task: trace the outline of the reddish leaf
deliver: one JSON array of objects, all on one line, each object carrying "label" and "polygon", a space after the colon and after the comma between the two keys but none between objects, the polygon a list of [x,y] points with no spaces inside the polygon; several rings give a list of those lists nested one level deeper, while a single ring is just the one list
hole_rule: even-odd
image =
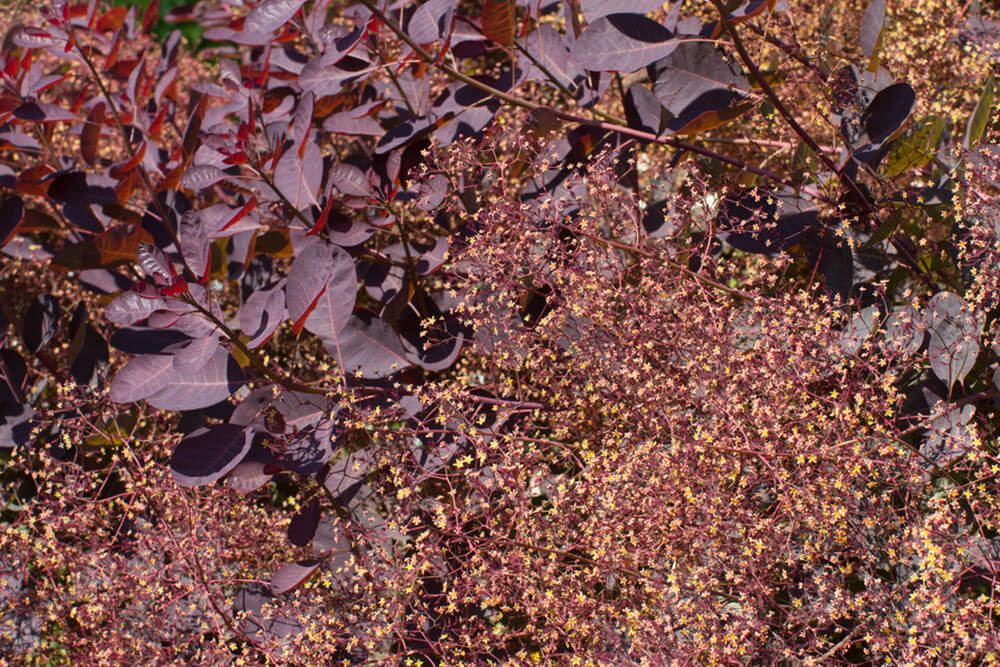
[{"label": "reddish leaf", "polygon": [[96,29],[100,32],[109,32],[120,29],[123,26],[128,9],[126,6],[112,7],[104,13],[96,23]]},{"label": "reddish leaf", "polygon": [[75,271],[102,268],[112,268],[133,262],[136,258],[140,243],[152,243],[153,239],[142,227],[115,226],[86,241],[65,247],[53,256],[52,263],[63,268]]},{"label": "reddish leaf", "polygon": [[485,0],[482,15],[482,27],[484,35],[489,39],[497,44],[510,47],[514,41],[514,30],[515,18],[514,14],[515,0]]},{"label": "reddish leaf", "polygon": [[97,162],[99,141],[101,135],[105,114],[105,104],[103,101],[98,103],[91,109],[81,132],[80,145],[81,155],[88,165],[92,166]]}]

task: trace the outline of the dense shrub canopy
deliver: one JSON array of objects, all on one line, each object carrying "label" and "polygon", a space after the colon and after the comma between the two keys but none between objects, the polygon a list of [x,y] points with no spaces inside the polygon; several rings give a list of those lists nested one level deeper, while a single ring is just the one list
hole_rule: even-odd
[{"label": "dense shrub canopy", "polygon": [[62,1],[15,4],[5,16],[0,59],[0,448],[2,464],[0,647],[17,662],[309,664],[645,663],[768,664],[985,664],[997,654],[995,586],[1000,585],[1000,457],[998,453],[1000,185],[993,113],[1000,32],[989,7],[909,0],[844,3],[577,0],[200,2],[176,8]]}]

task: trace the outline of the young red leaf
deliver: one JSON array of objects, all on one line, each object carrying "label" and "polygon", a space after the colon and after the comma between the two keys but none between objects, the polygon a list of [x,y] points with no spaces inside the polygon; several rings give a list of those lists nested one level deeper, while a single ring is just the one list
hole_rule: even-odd
[{"label": "young red leaf", "polygon": [[514,42],[515,6],[515,0],[484,0],[482,16],[482,27],[484,35],[489,39],[497,44],[510,47]]}]

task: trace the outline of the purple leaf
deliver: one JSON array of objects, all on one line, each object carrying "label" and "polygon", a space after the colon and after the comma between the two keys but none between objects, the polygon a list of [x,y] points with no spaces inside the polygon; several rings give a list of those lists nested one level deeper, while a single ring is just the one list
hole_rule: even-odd
[{"label": "purple leaf", "polygon": [[587,22],[591,23],[604,16],[616,13],[646,14],[663,6],[665,0],[582,0],[580,4],[581,9]]},{"label": "purple leaf", "polygon": [[272,474],[265,472],[265,464],[257,462],[243,462],[235,466],[226,479],[228,485],[234,490],[240,493],[249,493],[262,487],[272,478]]},{"label": "purple leaf", "polygon": [[314,143],[310,141],[305,144],[304,156],[300,158],[297,148],[293,147],[285,152],[279,160],[274,172],[274,185],[295,209],[304,209],[311,205],[319,205],[317,198],[322,180],[323,163],[321,149]]},{"label": "purple leaf", "polygon": [[332,246],[332,268],[326,289],[322,293],[304,323],[304,328],[321,338],[330,338],[343,329],[349,321],[354,308],[357,292],[357,275],[353,260],[347,253],[336,246]]},{"label": "purple leaf", "polygon": [[458,4],[457,0],[429,0],[415,10],[407,26],[407,31],[412,39],[419,44],[429,44],[437,41],[445,36],[450,28],[452,17]]},{"label": "purple leaf", "polygon": [[20,47],[31,49],[35,49],[47,47],[56,44],[58,40],[48,32],[40,28],[34,27],[21,27],[12,31],[12,40],[14,44]]},{"label": "purple leaf", "polygon": [[746,78],[736,61],[708,42],[684,42],[671,54],[653,66],[655,77],[654,93],[667,110],[677,117],[703,94],[719,90],[729,93],[744,91],[750,89]]},{"label": "purple leaf", "polygon": [[383,101],[376,100],[330,116],[324,121],[324,129],[330,132],[348,134],[381,135],[384,131],[374,117],[374,113],[383,105]]},{"label": "purple leaf", "polygon": [[246,18],[243,25],[243,32],[253,34],[270,33],[282,26],[293,17],[300,7],[304,4],[304,0],[266,0],[253,9]]},{"label": "purple leaf", "polygon": [[333,337],[324,340],[324,346],[338,363],[345,374],[356,375],[365,379],[381,378],[409,367],[411,363],[398,337],[391,327],[376,317],[368,323],[356,315],[351,317],[346,327]]},{"label": "purple leaf", "polygon": [[137,293],[133,288],[118,295],[108,306],[105,312],[106,319],[114,324],[125,325],[134,324],[149,317],[153,312],[164,307],[165,302],[158,295],[154,298],[147,298]]},{"label": "purple leaf", "polygon": [[180,442],[172,455],[170,464],[172,476],[176,483],[185,487],[195,487],[209,484],[219,479],[238,465],[250,448],[253,434],[250,430],[231,424],[215,424],[198,430]]},{"label": "purple leaf", "polygon": [[317,304],[319,298],[322,294],[335,270],[334,255],[344,252],[335,246],[330,246],[324,243],[314,243],[298,254],[290,269],[285,286],[287,312],[297,331],[301,329],[305,319]]},{"label": "purple leaf", "polygon": [[[574,62],[570,58],[570,50],[563,35],[547,24],[543,24],[524,38],[524,45],[529,54],[533,57],[552,75],[564,85],[572,86],[577,77],[584,74],[583,70]],[[522,65],[526,70],[525,76],[527,80],[547,80],[545,73],[530,62],[526,62]]]},{"label": "purple leaf", "polygon": [[137,261],[145,276],[150,279],[158,286],[165,286],[171,283],[173,271],[171,262],[161,250],[152,244],[143,242],[137,245]]},{"label": "purple leaf", "polygon": [[271,589],[273,594],[280,595],[291,591],[301,585],[313,575],[319,567],[320,560],[308,560],[289,564],[285,566],[273,575],[271,583]]},{"label": "purple leaf", "polygon": [[153,407],[164,410],[193,410],[211,406],[225,399],[238,389],[246,382],[239,366],[224,348],[218,347],[215,354],[204,367],[188,375],[180,376],[175,371],[167,386],[147,397],[147,402]]},{"label": "purple leaf", "polygon": [[[311,91],[318,97],[322,97],[340,92],[346,82],[353,78],[365,75],[375,70],[375,66],[368,65],[367,61],[352,57],[346,57],[344,52],[329,50],[327,52],[310,60],[303,68],[298,76],[298,83],[303,90]],[[342,63],[336,67],[334,63]]]},{"label": "purple leaf", "polygon": [[209,165],[200,165],[192,167],[186,171],[180,180],[180,186],[194,190],[200,190],[215,184],[226,178],[225,172],[221,169],[215,166]]},{"label": "purple leaf", "polygon": [[112,401],[119,403],[134,402],[155,394],[166,387],[176,378],[173,366],[173,358],[167,354],[145,354],[132,359],[119,371],[111,382],[109,395]]},{"label": "purple leaf", "polygon": [[944,291],[938,293],[929,301],[925,315],[925,323],[929,331],[928,356],[933,373],[950,387],[957,381],[962,382],[975,364],[980,349],[978,341],[984,326],[983,321],[959,295]]},{"label": "purple leaf", "polygon": [[585,69],[593,71],[614,71],[631,73],[667,56],[677,48],[680,42],[674,38],[671,32],[655,21],[636,14],[613,14],[599,18],[589,25],[573,46],[572,51],[574,62]]},{"label": "purple leaf", "polygon": [[332,166],[329,178],[332,183],[342,194],[361,197],[368,197],[371,193],[371,188],[367,175],[359,168],[349,163],[337,162]]},{"label": "purple leaf", "polygon": [[195,372],[211,359],[212,359],[219,348],[218,335],[205,335],[170,346],[165,351],[173,356],[175,369],[180,376]]},{"label": "purple leaf", "polygon": [[209,270],[210,254],[210,247],[206,229],[199,214],[193,210],[183,212],[178,231],[182,255],[187,266],[199,280],[205,276]]},{"label": "purple leaf", "polygon": [[332,456],[337,435],[334,430],[334,423],[322,412],[312,412],[313,406],[302,406],[304,425],[296,426],[294,413],[285,418],[284,425],[286,429],[291,429],[292,433],[287,435],[277,462],[284,468],[302,475],[312,475],[317,473]]},{"label": "purple leaf", "polygon": [[865,57],[871,61],[875,56],[882,34],[886,12],[886,0],[872,0],[863,15],[860,32],[860,43]]},{"label": "purple leaf", "polygon": [[259,347],[268,341],[285,317],[285,292],[281,284],[271,289],[256,291],[249,296],[240,312],[240,327],[243,334],[251,337],[247,345],[251,350]]},{"label": "purple leaf", "polygon": [[287,132],[287,139],[291,142],[293,149],[298,149],[306,139],[312,126],[312,118],[314,107],[314,96],[311,91],[305,93],[299,101],[294,114],[292,122]]}]

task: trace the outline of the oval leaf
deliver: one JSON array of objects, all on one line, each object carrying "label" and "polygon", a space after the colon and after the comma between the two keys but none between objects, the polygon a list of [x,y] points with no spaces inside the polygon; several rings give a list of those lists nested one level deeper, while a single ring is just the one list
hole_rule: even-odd
[{"label": "oval leaf", "polygon": [[304,547],[312,540],[316,532],[321,516],[319,498],[314,498],[297,512],[290,521],[288,528],[288,540],[296,546]]},{"label": "oval leaf", "polygon": [[514,39],[514,28],[515,18],[514,14],[515,0],[485,0],[482,15],[482,29],[485,36],[495,43],[504,46],[512,46]]},{"label": "oval leaf", "polygon": [[237,425],[229,424],[217,424],[199,429],[181,441],[173,453],[170,464],[172,477],[180,486],[193,487],[209,484],[219,479],[239,464],[250,448],[252,434],[249,430]]},{"label": "oval leaf", "polygon": [[631,73],[671,54],[680,43],[667,28],[653,20],[637,14],[612,14],[601,18],[589,25],[573,45],[572,54],[576,63],[585,69],[593,71],[613,71]]},{"label": "oval leaf", "polygon": [[289,21],[303,4],[305,0],[266,0],[251,11],[244,21],[243,28],[244,33],[268,33],[272,32]]}]

